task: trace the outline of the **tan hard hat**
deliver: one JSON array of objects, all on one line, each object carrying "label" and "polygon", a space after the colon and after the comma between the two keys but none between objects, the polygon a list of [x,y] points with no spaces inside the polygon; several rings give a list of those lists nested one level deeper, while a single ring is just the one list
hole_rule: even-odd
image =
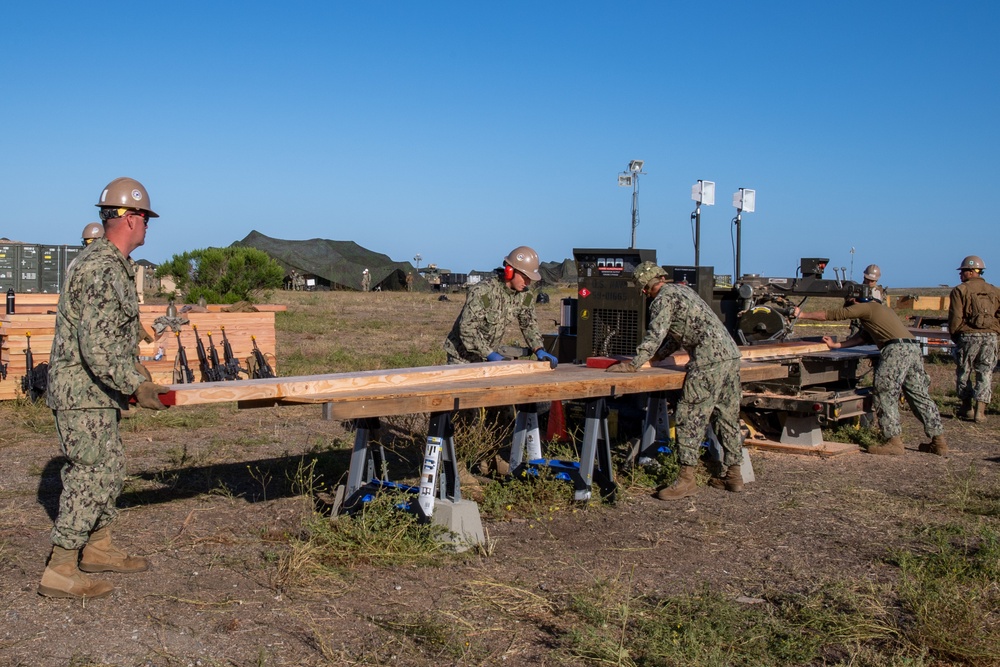
[{"label": "tan hard hat", "polygon": [[645,289],[648,285],[658,278],[667,276],[666,272],[658,265],[651,261],[645,261],[640,264],[633,273],[633,279],[637,287],[641,290]]},{"label": "tan hard hat", "polygon": [[974,256],[967,256],[962,260],[961,265],[958,269],[959,271],[967,269],[972,269],[985,270],[985,265],[981,257],[972,255]]},{"label": "tan hard hat", "polygon": [[869,280],[878,280],[881,276],[881,271],[879,265],[871,264],[864,269],[864,279]]},{"label": "tan hard hat", "polygon": [[527,246],[519,246],[510,252],[503,261],[535,282],[541,280],[541,276],[538,270],[540,264],[538,255],[535,250]]},{"label": "tan hard hat", "polygon": [[142,184],[133,179],[125,177],[119,177],[107,185],[103,190],[96,206],[103,208],[122,208],[142,210],[148,213],[150,217],[160,217],[151,209],[147,191]]},{"label": "tan hard hat", "polygon": [[104,237],[104,227],[100,223],[92,222],[85,226],[82,233],[82,238],[86,244],[86,242],[98,239]]}]

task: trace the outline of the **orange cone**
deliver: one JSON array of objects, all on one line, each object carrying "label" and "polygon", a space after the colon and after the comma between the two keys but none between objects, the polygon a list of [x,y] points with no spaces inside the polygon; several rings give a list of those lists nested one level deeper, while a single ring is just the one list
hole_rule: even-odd
[{"label": "orange cone", "polygon": [[566,428],[565,418],[563,408],[562,401],[552,401],[550,407],[546,431],[546,441],[552,441],[557,439],[561,442],[568,442],[569,438]]}]

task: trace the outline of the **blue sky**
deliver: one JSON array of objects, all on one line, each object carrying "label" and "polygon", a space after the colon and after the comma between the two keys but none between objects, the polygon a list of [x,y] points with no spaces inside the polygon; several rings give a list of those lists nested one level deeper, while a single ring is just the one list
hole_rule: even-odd
[{"label": "blue sky", "polygon": [[960,258],[976,252],[1000,272],[995,216],[1000,204],[998,97],[1000,3],[984,2],[548,2],[290,2],[8,3],[0,11],[0,193],[6,205],[0,217],[0,235],[32,243],[76,243],[104,184],[123,174],[142,180],[160,217],[134,256],[158,262],[189,249],[227,245],[254,230],[277,238],[351,240],[403,262],[415,257],[458,271],[493,268],[514,245],[532,245],[545,261],[562,261],[577,247],[629,247],[632,191],[616,184],[630,159],[643,159],[636,246],[655,249],[662,264],[693,263],[690,187],[700,178],[717,182],[717,204],[702,209],[700,258],[721,273],[734,272],[731,194],[742,186],[757,190],[757,212],[743,216],[742,270],[774,276],[794,275],[800,257],[827,257],[859,278],[865,264],[878,262],[887,287],[954,285]]}]

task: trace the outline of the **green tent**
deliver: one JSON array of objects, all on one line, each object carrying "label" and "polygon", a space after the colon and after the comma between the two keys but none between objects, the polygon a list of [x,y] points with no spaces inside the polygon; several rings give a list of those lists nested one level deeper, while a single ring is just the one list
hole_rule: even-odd
[{"label": "green tent", "polygon": [[406,276],[412,273],[414,290],[429,291],[429,286],[409,262],[394,262],[386,255],[369,250],[352,241],[337,241],[325,239],[295,240],[285,240],[268,237],[254,230],[241,241],[237,241],[233,245],[251,247],[264,251],[285,269],[287,282],[293,270],[307,280],[314,279],[314,288],[337,290],[361,290],[362,272],[367,268],[371,276],[370,290],[406,290]]}]

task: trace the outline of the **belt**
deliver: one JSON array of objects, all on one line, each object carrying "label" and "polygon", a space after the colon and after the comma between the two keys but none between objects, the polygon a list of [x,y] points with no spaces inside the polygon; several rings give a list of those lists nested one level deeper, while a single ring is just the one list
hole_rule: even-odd
[{"label": "belt", "polygon": [[890,345],[899,343],[904,344],[915,344],[919,345],[921,341],[914,339],[898,338],[896,339],[891,339],[887,341],[883,344],[883,347],[886,347]]}]

